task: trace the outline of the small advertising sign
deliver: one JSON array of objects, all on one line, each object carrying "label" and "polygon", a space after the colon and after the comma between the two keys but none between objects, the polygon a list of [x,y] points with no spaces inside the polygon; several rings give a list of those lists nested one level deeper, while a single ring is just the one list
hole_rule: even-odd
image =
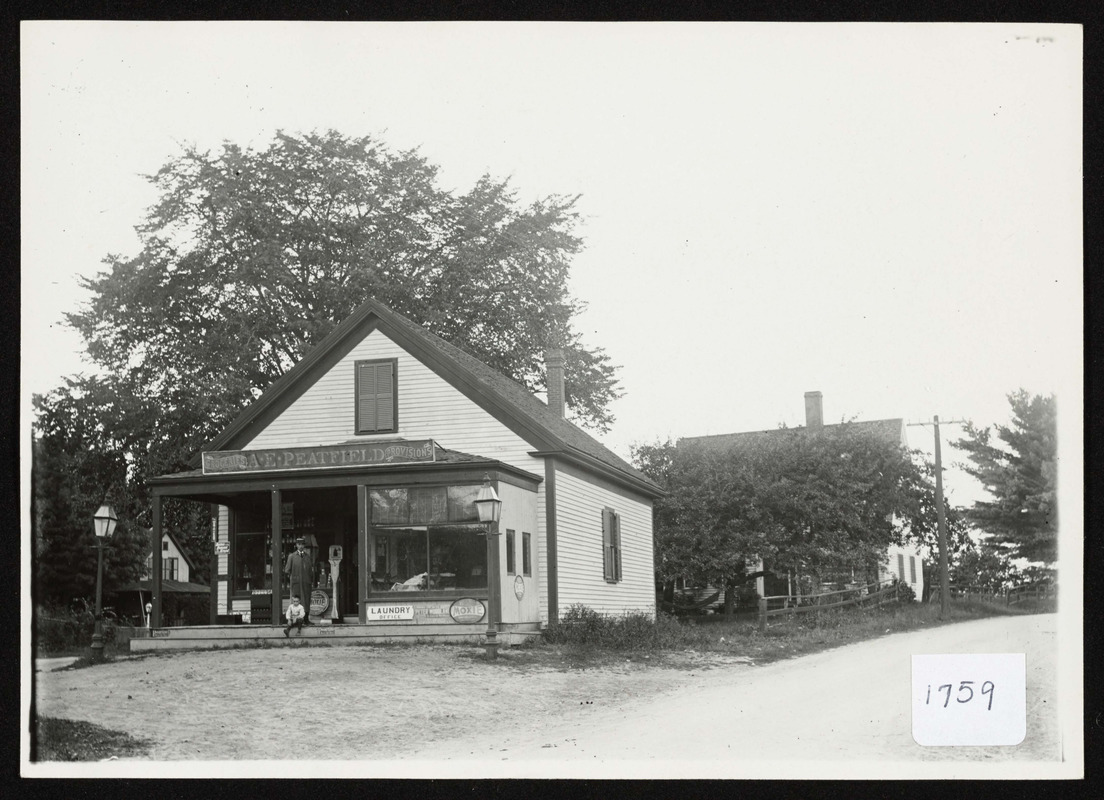
[{"label": "small advertising sign", "polygon": [[461,598],[452,603],[449,610],[450,615],[455,622],[463,624],[479,623],[483,618],[485,613],[485,607],[483,603],[477,599],[467,598]]},{"label": "small advertising sign", "polygon": [[514,585],[514,593],[517,599],[520,600],[524,597],[525,591],[525,585],[524,580],[521,575],[515,576]]},{"label": "small advertising sign", "polygon": [[366,609],[366,620],[371,621],[406,620],[412,620],[414,617],[414,606],[411,604],[389,604],[385,605],[369,605]]},{"label": "small advertising sign", "polygon": [[217,555],[228,555],[230,551],[230,543],[227,541],[221,541],[215,543],[215,551]]},{"label": "small advertising sign", "polygon": [[311,616],[320,616],[329,606],[329,597],[324,590],[316,589],[311,592],[309,612]]}]

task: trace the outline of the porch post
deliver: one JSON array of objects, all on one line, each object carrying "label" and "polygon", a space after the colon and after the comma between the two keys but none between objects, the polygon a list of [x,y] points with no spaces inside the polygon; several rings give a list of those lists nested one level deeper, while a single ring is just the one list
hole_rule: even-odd
[{"label": "porch post", "polygon": [[218,564],[219,558],[215,544],[218,540],[218,506],[210,503],[209,507],[212,535],[210,574],[209,624],[213,626],[217,623],[218,606]]},{"label": "porch post", "polygon": [[368,534],[369,504],[368,487],[358,483],[357,488],[358,572],[357,577],[356,593],[358,612],[358,621],[362,624],[367,623],[366,612],[366,606],[369,566]]},{"label": "porch post", "polygon": [[[282,604],[282,515],[281,490],[277,487],[273,487],[271,494],[272,565],[271,624],[275,627],[281,627]],[[309,597],[307,601],[309,608]]]},{"label": "porch post", "polygon": [[162,497],[155,489],[152,494],[152,515],[151,550],[152,610],[150,628],[157,629],[162,628],[162,553],[161,542],[163,533],[161,517],[162,505]]}]

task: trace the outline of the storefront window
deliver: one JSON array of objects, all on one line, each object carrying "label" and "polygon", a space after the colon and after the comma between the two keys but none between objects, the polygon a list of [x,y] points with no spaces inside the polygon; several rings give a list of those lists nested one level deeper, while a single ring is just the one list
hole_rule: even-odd
[{"label": "storefront window", "polygon": [[424,591],[481,588],[486,588],[486,536],[482,526],[444,525],[419,528],[393,529],[375,532],[375,565],[372,572],[372,588],[377,591]]},{"label": "storefront window", "polygon": [[479,519],[474,504],[479,488],[478,484],[446,487],[417,487],[371,490],[372,553],[371,586],[373,591],[442,591],[482,588],[487,586],[485,528],[478,524],[467,524]]},{"label": "storefront window", "polygon": [[474,522],[479,519],[474,503],[480,487],[476,484],[444,487],[425,487],[374,489],[370,492],[373,525],[424,525],[465,522]]}]

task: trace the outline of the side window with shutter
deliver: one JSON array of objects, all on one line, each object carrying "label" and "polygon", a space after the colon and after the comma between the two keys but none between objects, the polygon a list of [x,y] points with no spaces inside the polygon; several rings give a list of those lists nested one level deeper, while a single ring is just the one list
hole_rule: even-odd
[{"label": "side window with shutter", "polygon": [[603,542],[603,559],[604,577],[607,582],[618,582],[622,579],[621,558],[620,517],[612,508],[604,508],[602,514]]},{"label": "side window with shutter", "polygon": [[397,389],[396,385],[397,359],[392,359],[368,361],[356,361],[355,368],[356,413],[356,434],[384,433],[397,431]]}]

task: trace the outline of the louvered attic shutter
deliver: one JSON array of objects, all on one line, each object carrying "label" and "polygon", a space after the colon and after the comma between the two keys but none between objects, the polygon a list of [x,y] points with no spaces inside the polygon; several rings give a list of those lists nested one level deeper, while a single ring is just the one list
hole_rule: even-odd
[{"label": "louvered attic shutter", "polygon": [[395,389],[394,362],[357,362],[357,433],[363,433],[391,431],[395,429]]},{"label": "louvered attic shutter", "polygon": [[389,431],[395,429],[394,410],[394,385],[393,364],[389,362],[376,365],[377,426],[376,430]]}]

